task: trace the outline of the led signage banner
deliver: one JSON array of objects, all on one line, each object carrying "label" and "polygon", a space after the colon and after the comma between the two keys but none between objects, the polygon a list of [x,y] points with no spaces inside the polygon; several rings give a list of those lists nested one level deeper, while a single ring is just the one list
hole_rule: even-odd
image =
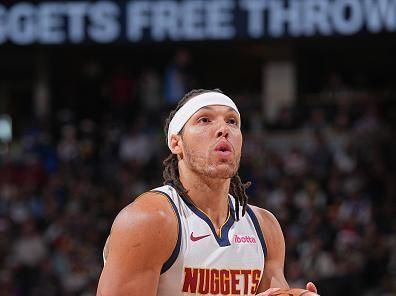
[{"label": "led signage banner", "polygon": [[129,1],[44,1],[40,2],[8,1],[9,4],[0,4],[0,44],[11,43],[20,45],[41,44],[65,44],[98,43],[105,44],[118,42],[125,43],[176,41],[227,40],[243,39],[288,38],[323,36],[349,36],[364,32],[370,34],[396,31],[396,0],[178,0],[133,0]]}]

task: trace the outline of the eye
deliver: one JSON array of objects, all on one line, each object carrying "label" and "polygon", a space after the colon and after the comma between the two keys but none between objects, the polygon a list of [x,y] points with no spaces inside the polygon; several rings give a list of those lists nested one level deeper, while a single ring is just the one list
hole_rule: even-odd
[{"label": "eye", "polygon": [[208,117],[202,117],[198,119],[198,122],[201,123],[209,123],[210,121]]},{"label": "eye", "polygon": [[238,123],[237,119],[235,118],[232,118],[228,119],[227,123],[234,125],[237,125]]}]

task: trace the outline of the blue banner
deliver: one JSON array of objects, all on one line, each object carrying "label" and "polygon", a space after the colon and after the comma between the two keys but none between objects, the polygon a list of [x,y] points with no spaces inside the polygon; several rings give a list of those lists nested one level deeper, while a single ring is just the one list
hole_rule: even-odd
[{"label": "blue banner", "polygon": [[70,44],[93,43],[106,44],[119,42],[123,43],[179,41],[226,40],[245,39],[288,38],[323,36],[349,36],[364,32],[370,34],[396,31],[396,0],[183,0],[179,1],[175,0],[135,0],[135,1],[45,1],[37,3],[29,2],[11,2],[7,5],[0,3],[0,44],[11,43],[20,45],[41,44]]}]

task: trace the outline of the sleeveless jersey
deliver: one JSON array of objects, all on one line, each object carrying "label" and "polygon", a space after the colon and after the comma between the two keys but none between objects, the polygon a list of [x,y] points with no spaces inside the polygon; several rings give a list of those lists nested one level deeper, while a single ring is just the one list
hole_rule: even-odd
[{"label": "sleeveless jersey", "polygon": [[157,295],[162,296],[195,295],[255,295],[262,277],[266,252],[266,247],[263,235],[256,217],[249,206],[245,215],[239,214],[240,220],[236,222],[234,209],[235,199],[229,194],[229,213],[227,221],[223,224],[218,235],[209,217],[187,199],[179,195],[173,187],[167,185],[151,190],[165,195],[172,206],[178,219],[178,237],[175,249],[167,262],[162,267]]}]

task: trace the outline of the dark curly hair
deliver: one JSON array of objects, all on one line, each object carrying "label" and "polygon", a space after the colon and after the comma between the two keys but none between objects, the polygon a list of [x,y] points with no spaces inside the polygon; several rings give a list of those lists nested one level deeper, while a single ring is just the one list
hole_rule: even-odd
[{"label": "dark curly hair", "polygon": [[[175,188],[179,195],[183,196],[191,200],[188,194],[188,192],[184,187],[179,178],[178,163],[178,159],[176,154],[171,153],[163,162],[164,168],[163,173],[164,185],[170,185]],[[229,193],[235,198],[236,202],[235,218],[238,222],[239,218],[239,207],[242,207],[242,216],[245,214],[248,200],[248,197],[246,193],[246,189],[250,186],[251,182],[243,183],[242,182],[237,172],[231,179]],[[164,129],[165,135],[167,135],[169,127],[170,122],[174,116],[177,111],[189,100],[194,97],[201,94],[209,92],[216,92],[223,93],[220,89],[209,90],[203,89],[194,89],[186,94],[179,102],[175,109],[171,111],[167,119],[166,120]]]}]

